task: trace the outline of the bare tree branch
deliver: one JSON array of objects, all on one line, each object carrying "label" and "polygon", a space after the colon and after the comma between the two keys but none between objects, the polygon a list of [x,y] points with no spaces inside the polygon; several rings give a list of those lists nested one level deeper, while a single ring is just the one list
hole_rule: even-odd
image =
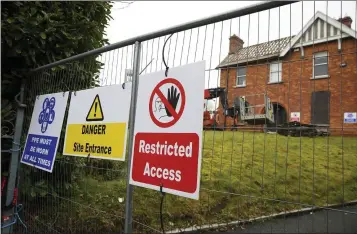
[{"label": "bare tree branch", "polygon": [[119,3],[127,4],[125,6],[117,8],[113,8],[112,11],[125,9],[126,8],[130,6],[130,5],[134,3],[134,1],[129,1],[131,2],[127,1],[119,1]]}]

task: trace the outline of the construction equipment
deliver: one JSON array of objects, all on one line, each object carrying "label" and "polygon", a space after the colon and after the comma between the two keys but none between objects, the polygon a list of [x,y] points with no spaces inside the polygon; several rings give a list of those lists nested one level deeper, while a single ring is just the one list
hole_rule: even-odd
[{"label": "construction equipment", "polygon": [[[211,100],[219,97],[223,108],[227,108],[225,107],[228,106],[225,90],[224,88],[209,88],[211,89],[206,89],[204,93],[204,99],[207,100]],[[203,126],[204,130],[212,130],[210,129],[219,130],[224,130],[223,128],[216,126],[220,123],[219,122],[217,118],[218,116],[216,110],[214,113],[212,118],[210,112],[206,110],[204,111],[203,120]]]},{"label": "construction equipment", "polygon": [[273,106],[271,101],[269,97],[264,93],[260,93],[258,94],[248,95],[236,98],[234,104],[235,107],[240,109],[240,116],[241,120],[246,122],[251,125],[259,125],[271,123],[274,123],[274,119]]},{"label": "construction equipment", "polygon": [[220,98],[220,102],[223,110],[223,114],[225,118],[223,124],[224,127],[218,126],[220,122],[217,117],[218,117],[217,112],[215,111],[212,118],[211,117],[209,111],[206,110],[204,113],[204,129],[206,130],[210,130],[212,129],[221,131],[225,129],[226,125],[226,117],[234,118],[233,119],[234,124],[232,125],[232,129],[237,127],[236,121],[238,120],[239,112],[239,108],[234,107],[228,107],[228,102],[225,88],[211,88],[205,90],[204,97],[205,100],[211,100],[219,97]]},{"label": "construction equipment", "polygon": [[[265,94],[257,94],[245,96],[240,96],[235,98],[234,103],[232,107],[228,107],[228,101],[225,88],[211,88],[205,90],[204,97],[205,100],[211,100],[219,97],[225,119],[224,123],[224,127],[226,127],[226,117],[233,118],[233,124],[230,129],[237,129],[238,125],[238,120],[247,124],[252,125],[258,125],[270,123],[274,123],[273,105],[272,104],[269,97]],[[218,127],[219,123],[217,120],[217,112],[214,112],[214,116],[211,118],[210,112],[206,110],[204,113],[204,121],[203,126],[205,130],[213,129],[216,130],[222,130],[225,128]]]}]

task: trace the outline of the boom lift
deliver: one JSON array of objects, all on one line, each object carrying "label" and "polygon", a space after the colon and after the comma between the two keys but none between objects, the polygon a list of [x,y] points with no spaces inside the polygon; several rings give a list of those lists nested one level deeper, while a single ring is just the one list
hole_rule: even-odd
[{"label": "boom lift", "polygon": [[[238,125],[237,123],[239,119],[248,124],[253,125],[258,125],[267,123],[271,122],[274,123],[273,107],[269,97],[265,94],[258,94],[240,97],[235,97],[234,103],[232,107],[228,107],[228,102],[225,88],[218,88],[214,88],[206,89],[204,93],[204,100],[211,100],[219,97],[225,119],[224,122],[224,127],[226,127],[226,117],[233,118],[233,124],[231,129],[237,129]],[[203,115],[204,120],[203,124],[204,130],[225,130],[221,127],[218,127],[219,121],[217,121],[216,114],[215,112],[212,119],[208,110],[206,110]],[[247,100],[252,100],[251,104]]]},{"label": "boom lift", "polygon": [[[220,97],[221,104],[224,109],[228,105],[227,102],[225,94],[225,89],[223,88],[211,88],[209,89],[205,89],[204,95],[204,99],[207,100],[211,100]],[[216,112],[214,112],[213,117],[211,117],[210,112],[206,110],[204,111],[203,120],[203,126],[204,130],[208,130],[212,129],[217,130],[223,130],[222,128],[217,126],[219,123],[217,116],[218,118],[218,116]]]},{"label": "boom lift", "polygon": [[273,106],[269,97],[264,93],[260,93],[252,95],[247,95],[243,97],[237,97],[234,103],[235,107],[240,109],[240,118],[244,121],[251,125],[260,125],[270,123],[274,123]]}]

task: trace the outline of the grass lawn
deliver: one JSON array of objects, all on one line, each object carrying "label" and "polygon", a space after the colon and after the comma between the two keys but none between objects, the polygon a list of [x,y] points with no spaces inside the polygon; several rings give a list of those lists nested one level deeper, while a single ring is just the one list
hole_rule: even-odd
[{"label": "grass lawn", "polygon": [[[259,133],[227,132],[221,132],[205,131],[204,138],[203,161],[202,165],[200,199],[196,201],[167,194],[165,198],[164,209],[165,230],[214,223],[225,222],[244,219],[313,205],[322,206],[329,204],[346,202],[357,199],[357,138],[349,137],[331,137],[301,138]],[[108,181],[101,181],[88,177],[81,182],[78,190],[71,199],[76,203],[64,202],[58,211],[67,224],[60,227],[69,232],[66,228],[73,230],[112,231],[119,231],[124,221],[125,193],[125,178]],[[135,231],[152,231],[139,222],[160,231],[159,209],[160,203],[160,192],[134,187],[134,207],[133,215]]]}]

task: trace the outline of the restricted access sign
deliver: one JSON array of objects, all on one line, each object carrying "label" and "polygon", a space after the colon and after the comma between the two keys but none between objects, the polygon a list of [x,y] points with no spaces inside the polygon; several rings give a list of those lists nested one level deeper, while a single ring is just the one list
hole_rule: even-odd
[{"label": "restricted access sign", "polygon": [[130,182],[131,184],[156,190],[162,188],[163,192],[169,193],[194,199],[198,199],[199,195],[201,162],[202,134],[203,121],[202,116],[203,111],[202,98],[204,96],[205,63],[204,61],[170,69],[166,78],[163,71],[140,76],[135,120],[133,153],[130,174]]},{"label": "restricted access sign", "polygon": [[114,85],[78,91],[72,95],[69,110],[63,155],[66,155],[115,160],[125,161],[126,141],[129,114],[131,87],[130,83],[127,83],[124,89],[121,85]]},{"label": "restricted access sign", "polygon": [[21,160],[22,163],[41,169],[48,172],[52,172],[55,160],[60,135],[63,123],[64,116],[68,99],[68,92],[57,93],[42,95],[38,96],[35,102],[31,120],[30,126],[25,145]]}]

